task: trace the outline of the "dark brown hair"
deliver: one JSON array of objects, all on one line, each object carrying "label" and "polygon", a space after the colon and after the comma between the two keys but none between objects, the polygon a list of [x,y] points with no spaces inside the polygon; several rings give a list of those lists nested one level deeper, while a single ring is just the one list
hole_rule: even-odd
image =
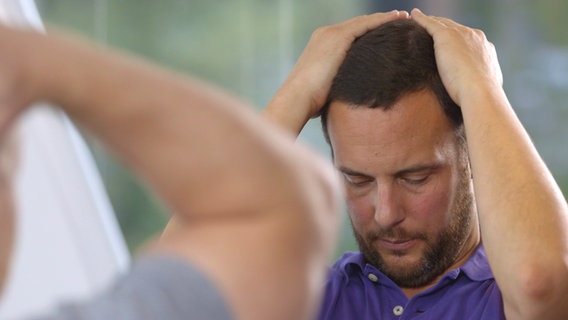
[{"label": "dark brown hair", "polygon": [[333,81],[326,105],[322,110],[322,125],[326,141],[330,143],[327,127],[327,118],[330,102],[339,101],[358,107],[379,108],[388,109],[404,95],[424,89],[432,90],[453,127],[463,136],[463,119],[460,109],[449,96],[441,80],[438,72],[434,53],[433,40],[426,30],[412,20],[404,19],[387,23],[367,33],[356,40],[353,44]]}]

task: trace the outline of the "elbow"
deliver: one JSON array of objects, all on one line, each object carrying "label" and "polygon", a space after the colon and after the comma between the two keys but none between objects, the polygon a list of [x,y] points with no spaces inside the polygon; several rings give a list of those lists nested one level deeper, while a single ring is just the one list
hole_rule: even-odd
[{"label": "elbow", "polygon": [[[313,157],[311,153],[307,153],[308,157],[298,157],[294,159],[293,174],[288,175],[296,177],[293,184],[294,196],[295,202],[299,204],[299,210],[294,210],[298,217],[302,222],[303,228],[307,228],[305,235],[308,239],[302,242],[303,247],[317,253],[320,258],[327,263],[333,253],[339,232],[342,193],[342,189],[337,171],[328,163],[324,160],[317,157]],[[306,248],[306,243],[311,243],[311,248]]]},{"label": "elbow", "polygon": [[315,234],[317,234],[327,246],[331,248],[335,242],[337,236],[340,219],[340,205],[342,197],[341,186],[338,175],[335,169],[329,164],[320,159],[316,159],[311,168],[303,167],[309,170],[302,180],[302,184],[303,194],[310,207],[309,213],[314,222]]},{"label": "elbow", "polygon": [[559,263],[542,263],[524,268],[515,300],[515,307],[508,311],[508,318],[515,319],[568,319],[568,264],[566,260]]}]

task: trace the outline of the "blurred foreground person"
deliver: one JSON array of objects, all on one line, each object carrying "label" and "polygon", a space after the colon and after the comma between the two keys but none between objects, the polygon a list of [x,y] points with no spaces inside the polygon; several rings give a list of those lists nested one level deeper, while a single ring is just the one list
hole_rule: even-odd
[{"label": "blurred foreground person", "polygon": [[133,58],[68,37],[49,36],[0,28],[0,132],[5,142],[1,150],[0,215],[0,290],[9,265],[15,215],[12,204],[11,185],[17,161],[17,154],[11,139],[7,139],[14,121],[33,101],[46,101],[58,106],[83,128],[97,138],[137,173],[157,194],[173,213],[175,224],[134,263],[131,270],[117,280],[113,286],[90,301],[66,305],[41,319],[311,319],[316,313],[324,283],[325,269],[336,239],[339,187],[333,169],[309,151],[294,143],[292,138],[260,120],[251,109],[218,89],[193,79],[157,68]]}]

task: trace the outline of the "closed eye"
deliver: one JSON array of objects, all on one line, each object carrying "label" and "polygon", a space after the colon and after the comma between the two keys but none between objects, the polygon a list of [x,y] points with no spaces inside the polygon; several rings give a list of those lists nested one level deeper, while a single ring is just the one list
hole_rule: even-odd
[{"label": "closed eye", "polygon": [[347,183],[349,185],[355,187],[363,187],[371,183],[372,183],[373,179],[365,176],[354,176],[346,174],[343,174],[344,179]]},{"label": "closed eye", "polygon": [[415,177],[409,178],[411,177],[406,177],[402,178],[403,181],[408,184],[417,186],[426,183],[430,175],[428,175],[423,177],[417,178],[419,177]]},{"label": "closed eye", "polygon": [[427,184],[433,175],[434,175],[442,168],[442,164],[434,164],[432,165],[419,165],[414,167],[408,168],[397,173],[396,175],[401,182],[409,186],[414,187],[418,187]]},{"label": "closed eye", "polygon": [[365,187],[369,185],[374,182],[374,178],[368,175],[351,169],[343,166],[338,167],[338,169],[342,174],[343,178],[345,182],[348,187],[361,188]]}]

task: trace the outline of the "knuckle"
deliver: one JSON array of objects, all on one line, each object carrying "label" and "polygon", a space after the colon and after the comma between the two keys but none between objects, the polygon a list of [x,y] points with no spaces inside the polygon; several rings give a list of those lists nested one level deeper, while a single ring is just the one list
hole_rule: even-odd
[{"label": "knuckle", "polygon": [[487,39],[485,34],[482,30],[478,29],[472,29],[475,35],[479,38],[485,40]]},{"label": "knuckle", "polygon": [[333,25],[328,25],[330,26],[325,26],[317,28],[312,34],[312,38],[314,39],[318,39],[325,38],[333,36],[332,35],[334,27]]}]

